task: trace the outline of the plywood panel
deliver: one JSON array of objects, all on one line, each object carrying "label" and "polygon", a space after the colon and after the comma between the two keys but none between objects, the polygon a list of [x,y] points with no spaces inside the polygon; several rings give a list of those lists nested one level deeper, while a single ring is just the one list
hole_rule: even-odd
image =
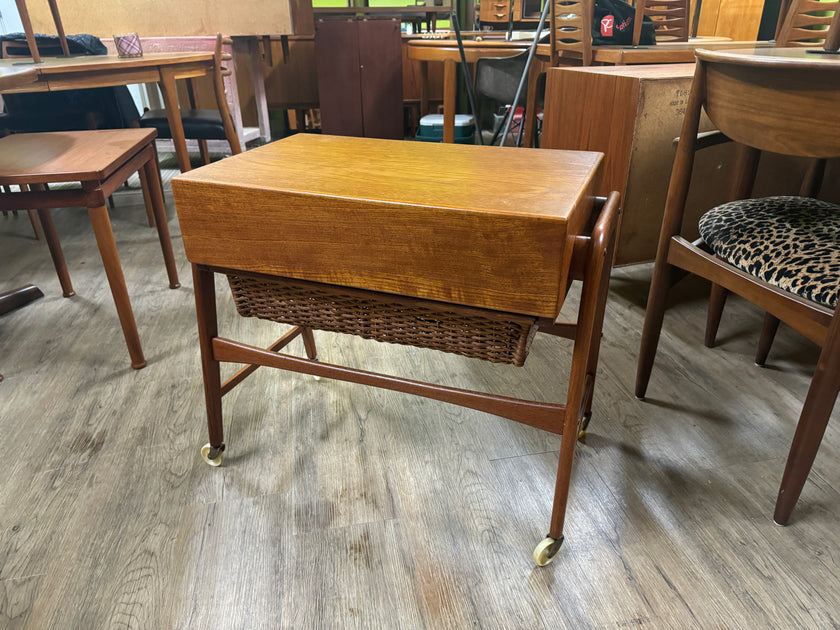
[{"label": "plywood panel", "polygon": [[[62,0],[59,7],[64,28],[68,34],[88,33],[103,38],[122,33],[136,32],[143,36],[188,36],[213,35],[219,32],[229,36],[273,34],[292,34],[292,24],[288,0],[250,0],[245,10],[240,3],[219,0],[142,0],[138,2],[91,2],[84,0]],[[56,33],[47,0],[31,0],[27,5],[35,32],[44,33]]]}]

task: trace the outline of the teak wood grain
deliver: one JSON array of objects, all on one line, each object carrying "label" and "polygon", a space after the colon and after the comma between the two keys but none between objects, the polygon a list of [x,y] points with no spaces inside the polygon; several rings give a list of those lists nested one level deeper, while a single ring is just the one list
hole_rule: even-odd
[{"label": "teak wood grain", "polygon": [[0,155],[0,169],[3,185],[52,183],[77,181],[104,180],[124,163],[126,156],[137,152],[154,138],[154,133],[151,129],[144,133],[114,134],[109,130],[89,130],[84,133],[72,132],[58,132],[46,134],[13,134],[3,139],[3,151]]},{"label": "teak wood grain", "polygon": [[602,153],[595,153],[463,146],[300,134],[174,178],[173,189],[188,259],[193,263],[289,277],[510,312],[555,318],[565,297],[572,239],[583,230],[601,174]]}]

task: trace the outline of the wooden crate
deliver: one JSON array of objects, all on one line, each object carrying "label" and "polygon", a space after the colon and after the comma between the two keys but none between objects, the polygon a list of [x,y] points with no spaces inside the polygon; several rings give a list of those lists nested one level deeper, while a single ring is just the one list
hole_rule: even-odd
[{"label": "wooden crate", "polygon": [[555,318],[565,297],[574,236],[585,231],[599,181],[602,155],[589,152],[547,151],[299,134],[175,177],[172,185],[187,257],[194,263],[528,315]]}]

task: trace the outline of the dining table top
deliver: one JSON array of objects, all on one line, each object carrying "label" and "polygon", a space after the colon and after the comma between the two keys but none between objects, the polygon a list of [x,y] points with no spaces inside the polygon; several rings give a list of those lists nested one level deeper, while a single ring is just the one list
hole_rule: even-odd
[{"label": "dining table top", "polygon": [[33,70],[38,75],[48,75],[66,72],[85,72],[112,69],[146,68],[152,66],[166,66],[213,61],[213,51],[193,51],[191,52],[174,52],[146,53],[139,57],[121,57],[112,54],[106,55],[78,55],[67,57],[42,57],[41,63],[35,63],[31,57],[19,57],[0,59],[0,75],[13,74],[27,70]]},{"label": "dining table top", "polygon": [[27,66],[23,65],[0,65],[0,91],[16,88],[35,83],[38,79],[38,70],[32,65]]},{"label": "dining table top", "polygon": [[[652,64],[665,63],[692,63],[695,59],[695,51],[700,48],[717,50],[728,49],[741,49],[752,47],[763,49],[773,48],[774,42],[738,41],[715,38],[693,38],[686,42],[664,42],[651,45],[618,45],[592,46],[592,63],[615,65]],[[544,58],[550,57],[551,47],[547,43],[537,45],[536,54]],[[559,56],[562,65],[565,59],[578,60],[580,55],[572,51],[560,51]]]},{"label": "dining table top", "polygon": [[788,48],[776,47],[752,47],[718,50],[712,50],[699,48],[697,52],[698,58],[719,62],[727,62],[757,66],[773,66],[792,69],[819,68],[832,71],[840,71],[840,54],[833,52],[827,52],[820,48],[812,48],[792,47]]}]

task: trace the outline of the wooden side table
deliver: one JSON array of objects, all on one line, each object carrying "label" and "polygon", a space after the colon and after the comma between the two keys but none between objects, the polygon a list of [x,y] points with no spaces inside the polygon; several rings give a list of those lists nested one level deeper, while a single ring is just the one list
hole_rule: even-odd
[{"label": "wooden side table", "polygon": [[[560,548],[575,442],[589,418],[618,210],[618,194],[596,201],[603,155],[599,153],[504,148],[300,134],[173,178],[173,190],[186,251],[193,268],[210,442],[201,452],[210,465],[221,465],[224,453],[221,398],[261,365],[411,393],[491,413],[563,436],[549,535],[535,548],[534,559],[540,566],[550,561]],[[487,360],[522,365],[536,331],[575,339],[566,404],[535,402],[372,373],[318,361],[312,329],[354,334],[367,338],[441,350]],[[227,274],[240,314],[294,325],[292,329],[265,351],[218,335],[213,274]],[[576,323],[555,321],[573,280],[582,280],[581,302]],[[294,357],[279,351],[298,335],[303,337],[308,359]],[[220,362],[246,363],[246,367],[222,384]]]}]

